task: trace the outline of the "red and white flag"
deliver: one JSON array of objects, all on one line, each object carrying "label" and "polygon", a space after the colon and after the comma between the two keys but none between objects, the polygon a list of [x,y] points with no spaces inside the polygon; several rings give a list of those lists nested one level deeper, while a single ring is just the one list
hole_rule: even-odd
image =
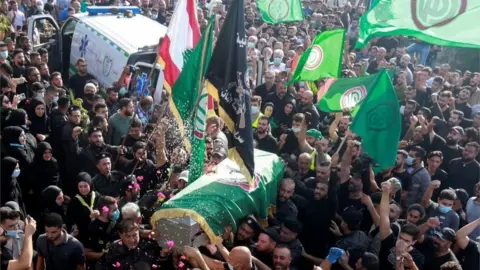
[{"label": "red and white flag", "polygon": [[165,82],[164,80],[164,85],[168,92],[171,93],[171,89],[181,72],[184,64],[184,55],[188,50],[193,50],[199,41],[201,35],[197,19],[197,0],[179,0],[172,16],[166,35],[160,44],[158,62],[163,67]]}]

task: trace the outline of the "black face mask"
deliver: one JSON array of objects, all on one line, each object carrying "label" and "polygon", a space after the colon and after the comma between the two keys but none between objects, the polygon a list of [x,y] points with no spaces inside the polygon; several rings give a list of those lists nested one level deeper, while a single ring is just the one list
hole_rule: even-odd
[{"label": "black face mask", "polygon": [[84,95],[87,100],[93,100],[94,96],[94,94],[92,93],[88,93]]}]

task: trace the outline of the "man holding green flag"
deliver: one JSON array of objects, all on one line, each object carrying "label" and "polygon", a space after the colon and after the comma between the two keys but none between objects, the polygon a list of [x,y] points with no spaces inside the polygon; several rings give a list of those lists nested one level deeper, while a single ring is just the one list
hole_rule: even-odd
[{"label": "man holding green flag", "polygon": [[343,49],[345,33],[345,29],[339,29],[337,30],[328,31],[320,33],[316,36],[311,45],[301,56],[299,60],[292,78],[292,82],[301,81],[314,81],[321,78],[330,77],[338,78],[340,75],[342,64]]},{"label": "man holding green flag", "polygon": [[361,104],[351,126],[351,130],[356,134],[362,138],[362,149],[376,161],[377,165],[376,170],[380,170],[388,168],[395,164],[397,150],[401,132],[401,118],[398,100],[388,72],[384,68],[378,74],[375,88],[370,89],[366,97]]},{"label": "man holding green flag", "polygon": [[208,95],[205,88],[204,82],[204,78],[212,53],[214,16],[209,21],[209,22],[198,44],[187,59],[182,71],[172,89],[172,93],[170,107],[178,123],[180,128],[185,128],[185,144],[187,149],[191,150],[191,156],[188,182],[191,183],[200,177],[203,169],[205,154],[205,136]]},{"label": "man holding green flag", "polygon": [[371,9],[363,15],[360,21],[360,25],[359,38],[356,45],[357,48],[364,48],[372,38],[383,36],[412,36],[423,41],[428,43],[442,46],[457,47],[480,48],[480,36],[475,28],[471,23],[477,21],[480,16],[480,1],[454,0],[447,1],[433,0],[377,0],[372,3]]},{"label": "man holding green flag", "polygon": [[276,24],[281,23],[303,21],[304,19],[302,5],[300,0],[257,0],[257,6],[262,16],[262,19],[267,23]]}]

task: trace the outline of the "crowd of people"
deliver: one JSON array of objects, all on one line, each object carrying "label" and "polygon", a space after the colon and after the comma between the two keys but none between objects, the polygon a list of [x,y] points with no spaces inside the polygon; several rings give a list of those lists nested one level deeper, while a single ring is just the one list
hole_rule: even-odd
[{"label": "crowd of people", "polygon": [[[436,58],[443,48],[406,37],[386,37],[374,40],[364,49],[354,49],[359,30],[359,19],[365,11],[367,1],[302,1],[305,21],[272,25],[264,23],[254,1],[245,1],[245,16],[247,35],[248,72],[252,93],[251,114],[255,148],[278,155],[285,164],[284,179],[279,183],[276,211],[270,215],[265,228],[252,214],[239,220],[236,232],[226,225],[221,244],[196,247],[159,246],[156,240],[163,234],[148,222],[159,206],[188,185],[189,155],[179,142],[170,111],[157,113],[152,95],[138,99],[120,91],[130,73],[127,66],[116,85],[99,85],[95,74],[89,74],[87,61],[81,57],[75,64],[78,72],[66,79],[57,71],[48,69],[53,57],[44,49],[32,50],[32,42],[26,35],[26,18],[47,12],[60,22],[80,11],[85,2],[71,1],[2,1],[0,14],[9,20],[8,34],[0,44],[1,124],[1,192],[0,223],[1,269],[63,270],[68,269],[265,269],[288,270],[320,269],[371,270],[407,269],[444,270],[480,270],[480,87],[480,73],[452,69],[448,63],[437,63]],[[349,129],[353,117],[347,113],[325,113],[317,108],[317,92],[325,81],[288,83],[296,57],[304,51],[319,32],[345,27],[347,36],[342,72],[342,77],[359,77],[378,72],[383,68],[394,70],[393,83],[401,106],[402,128],[395,165],[384,171],[374,173],[375,162],[362,149],[362,140]],[[204,174],[226,158],[233,139],[219,116],[208,117]],[[139,1],[92,1],[92,5],[135,5],[141,7],[145,15],[165,25],[169,23],[176,1],[143,0]],[[209,12],[217,13],[216,30],[221,28],[230,1],[210,3],[199,1],[197,11],[199,26],[205,28]],[[160,192],[165,200],[157,199]]]}]

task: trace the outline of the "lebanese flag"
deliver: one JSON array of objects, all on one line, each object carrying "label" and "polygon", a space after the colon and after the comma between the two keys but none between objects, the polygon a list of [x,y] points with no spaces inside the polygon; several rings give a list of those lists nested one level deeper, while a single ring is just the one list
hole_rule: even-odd
[{"label": "lebanese flag", "polygon": [[160,45],[158,55],[159,53],[159,58],[158,63],[162,66],[164,74],[164,85],[170,95],[171,89],[179,76],[184,64],[184,53],[189,50],[193,50],[199,41],[201,36],[197,19],[197,0],[179,0],[172,16],[167,32]]}]

